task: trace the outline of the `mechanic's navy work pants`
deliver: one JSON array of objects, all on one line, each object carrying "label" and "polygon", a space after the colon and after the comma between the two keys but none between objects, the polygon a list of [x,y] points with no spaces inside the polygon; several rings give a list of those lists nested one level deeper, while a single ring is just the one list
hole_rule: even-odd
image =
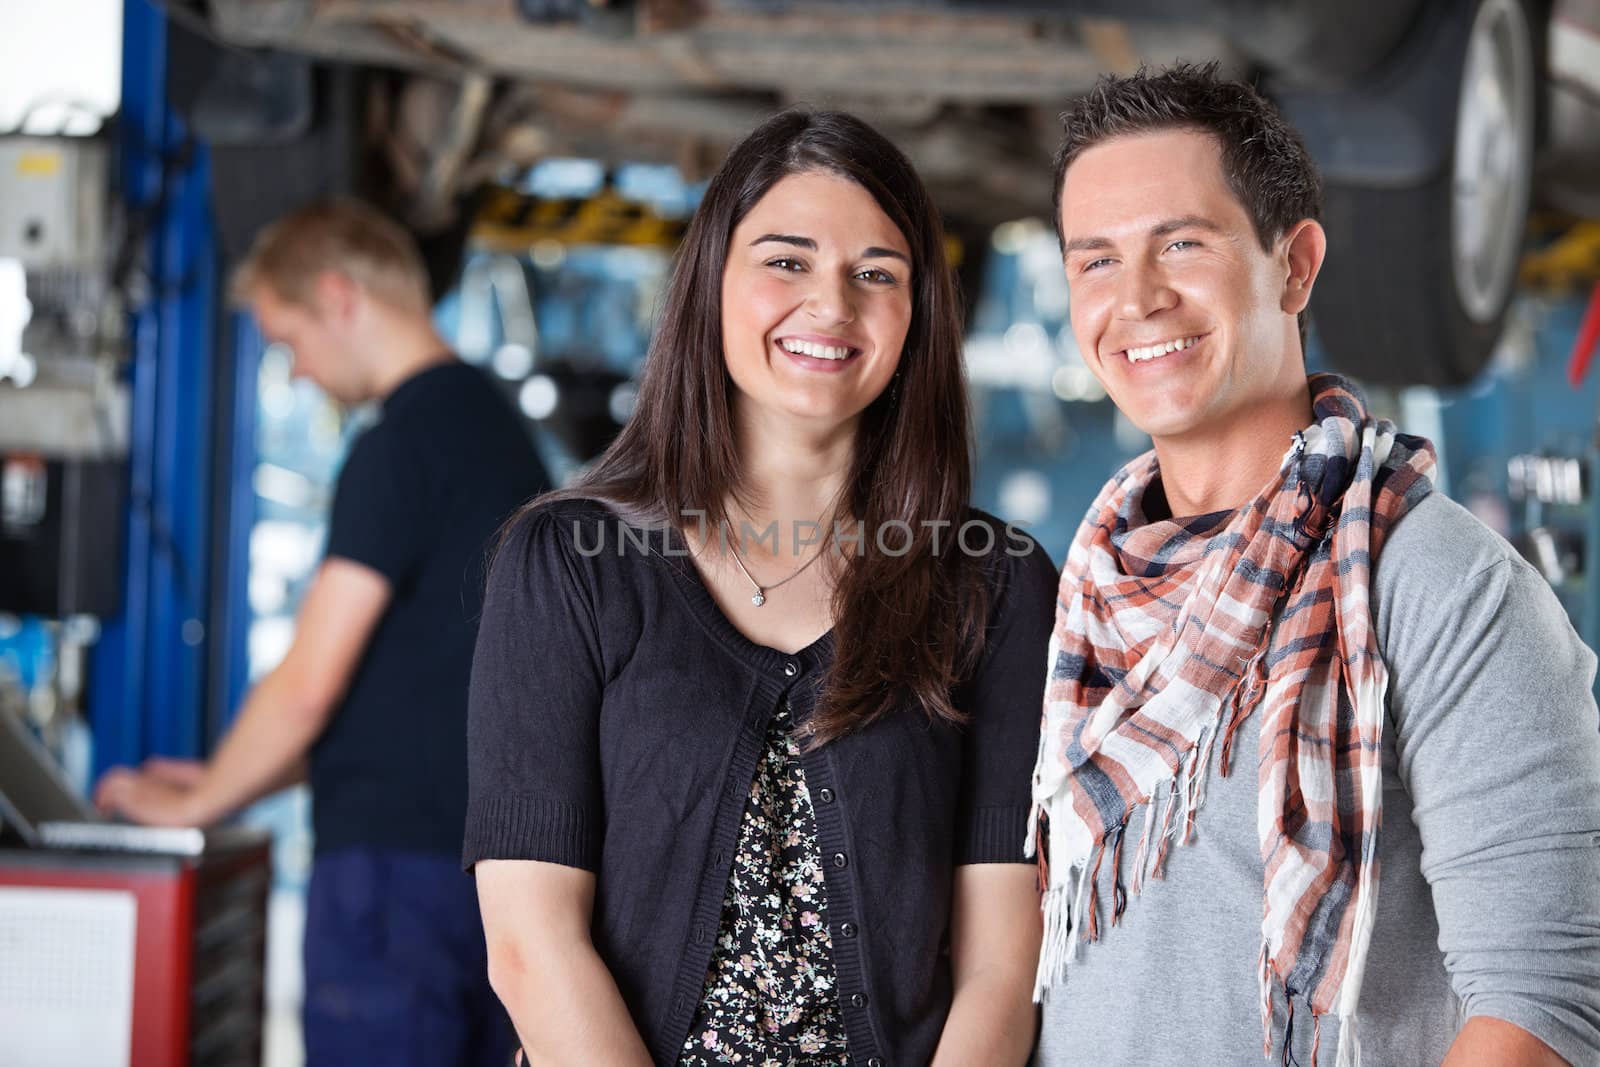
[{"label": "mechanic's navy work pants", "polygon": [[485,945],[473,881],[451,856],[365,848],[338,850],[315,859],[307,895],[304,959],[305,979],[304,1028],[307,1067],[349,1067],[354,1064],[382,1064],[395,1067],[508,1067],[516,1045],[510,1022],[488,983]]}]

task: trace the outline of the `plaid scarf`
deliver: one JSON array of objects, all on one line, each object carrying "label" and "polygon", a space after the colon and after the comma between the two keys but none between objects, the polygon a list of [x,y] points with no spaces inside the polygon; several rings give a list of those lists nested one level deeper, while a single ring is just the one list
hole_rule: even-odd
[{"label": "plaid scarf", "polygon": [[1310,377],[1314,423],[1296,435],[1274,478],[1241,510],[1146,523],[1143,500],[1160,473],[1153,451],[1130,462],[1104,486],[1076,536],[1061,581],[1028,838],[1029,854],[1039,856],[1046,932],[1034,998],[1064,978],[1079,941],[1099,938],[1098,875],[1109,850],[1114,890],[1110,921],[1118,922],[1128,901],[1123,865],[1124,840],[1136,809],[1145,808],[1131,867],[1131,889],[1137,894],[1146,875],[1161,877],[1170,843],[1186,843],[1201,803],[1214,746],[1221,740],[1220,773],[1228,775],[1234,732],[1253,709],[1260,708],[1258,828],[1265,873],[1260,980],[1265,1054],[1270,1057],[1272,990],[1282,987],[1291,1025],[1295,999],[1310,1003],[1319,1044],[1321,1016],[1333,1010],[1341,1019],[1340,1066],[1360,1062],[1354,1020],[1374,915],[1381,799],[1380,751],[1388,676],[1376,644],[1369,602],[1371,567],[1392,524],[1430,491],[1435,462],[1432,445],[1371,417],[1355,388],[1332,374]]}]

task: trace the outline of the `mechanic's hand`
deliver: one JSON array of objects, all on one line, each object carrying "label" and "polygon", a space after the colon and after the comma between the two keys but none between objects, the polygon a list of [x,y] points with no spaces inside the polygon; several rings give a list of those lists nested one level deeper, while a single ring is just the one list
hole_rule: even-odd
[{"label": "mechanic's hand", "polygon": [[161,778],[153,773],[125,768],[113,768],[101,778],[94,792],[94,803],[103,814],[120,816],[137,823],[159,826],[187,826],[195,824],[190,802],[192,784],[180,785]]},{"label": "mechanic's hand", "polygon": [[159,756],[152,756],[144,761],[140,769],[142,773],[152,778],[180,788],[191,788],[197,784],[205,774],[206,766],[205,761]]}]

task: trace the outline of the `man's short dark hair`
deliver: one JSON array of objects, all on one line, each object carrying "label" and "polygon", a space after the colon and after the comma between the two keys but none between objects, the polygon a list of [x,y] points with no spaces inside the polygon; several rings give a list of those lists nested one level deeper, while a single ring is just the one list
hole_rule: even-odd
[{"label": "man's short dark hair", "polygon": [[[1182,63],[1153,74],[1143,68],[1130,76],[1106,76],[1061,116],[1064,138],[1054,158],[1054,223],[1059,240],[1065,243],[1060,213],[1066,169],[1084,150],[1118,137],[1171,130],[1190,130],[1213,134],[1220,144],[1222,172],[1233,194],[1249,215],[1263,249],[1269,251],[1278,238],[1301,219],[1321,219],[1321,182],[1299,134],[1283,119],[1277,108],[1248,84],[1219,77],[1217,62],[1202,64]],[[1301,314],[1301,335],[1304,343],[1305,317]]]}]

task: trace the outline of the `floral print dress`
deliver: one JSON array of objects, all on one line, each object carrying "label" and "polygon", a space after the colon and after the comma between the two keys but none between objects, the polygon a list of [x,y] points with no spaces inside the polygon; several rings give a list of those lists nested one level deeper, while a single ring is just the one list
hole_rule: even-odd
[{"label": "floral print dress", "polygon": [[826,918],[826,890],[814,814],[787,706],[774,715],[742,817],[738,844],[726,892],[718,938],[701,1003],[680,1056],[679,1067],[739,1064],[743,1067],[848,1067],[849,1059]]}]

